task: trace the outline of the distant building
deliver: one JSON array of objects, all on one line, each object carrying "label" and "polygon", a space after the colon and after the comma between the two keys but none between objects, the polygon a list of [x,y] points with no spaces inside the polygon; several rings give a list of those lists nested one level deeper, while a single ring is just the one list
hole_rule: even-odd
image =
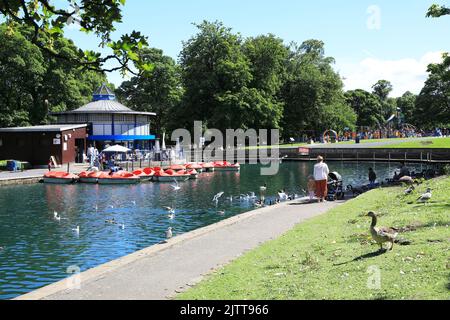
[{"label": "distant building", "polygon": [[88,143],[96,144],[97,147],[101,149],[105,144],[122,144],[130,148],[141,149],[150,149],[155,140],[155,136],[151,134],[151,118],[157,115],[155,113],[134,111],[116,101],[114,93],[104,84],[94,93],[92,102],[75,110],[51,114],[57,117],[57,123],[62,124],[88,124]]},{"label": "distant building", "polygon": [[93,102],[75,110],[50,114],[57,118],[57,124],[42,126],[11,128],[0,128],[0,160],[17,160],[30,162],[33,166],[46,165],[51,157],[55,157],[57,164],[63,164],[76,162],[81,163],[89,145],[94,145],[101,151],[106,144],[121,144],[133,149],[147,150],[153,147],[155,140],[155,136],[151,134],[151,118],[157,115],[154,113],[133,111],[115,100],[115,95],[106,85],[102,85],[93,95]]}]

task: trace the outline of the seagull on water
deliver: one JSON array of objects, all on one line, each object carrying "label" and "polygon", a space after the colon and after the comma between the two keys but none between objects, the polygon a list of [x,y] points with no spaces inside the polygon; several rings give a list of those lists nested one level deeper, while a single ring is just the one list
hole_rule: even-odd
[{"label": "seagull on water", "polygon": [[169,214],[173,214],[174,216],[175,213],[175,209],[170,207],[164,207],[165,210],[168,211]]},{"label": "seagull on water", "polygon": [[61,218],[58,214],[58,212],[54,211],[54,219],[57,221],[61,221]]},{"label": "seagull on water", "polygon": [[73,231],[77,234],[81,233],[80,232],[80,227],[78,226],[74,229],[71,230]]},{"label": "seagull on water", "polygon": [[432,189],[428,188],[426,193],[425,193],[419,197],[417,201],[421,202],[425,204],[431,200],[432,196]]},{"label": "seagull on water", "polygon": [[175,178],[174,180],[175,184],[170,186],[172,187],[174,191],[178,191],[182,189],[181,188],[179,185],[177,180]]},{"label": "seagull on water", "polygon": [[119,227],[123,230],[125,229],[125,224],[121,224]]},{"label": "seagull on water", "polygon": [[170,239],[173,237],[173,233],[172,229],[173,231],[172,227],[169,227],[166,232],[166,239]]}]

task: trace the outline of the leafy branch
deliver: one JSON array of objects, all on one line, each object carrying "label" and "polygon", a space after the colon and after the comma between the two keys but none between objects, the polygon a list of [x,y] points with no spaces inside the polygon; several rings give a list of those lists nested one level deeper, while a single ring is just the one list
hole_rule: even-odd
[{"label": "leafy branch", "polygon": [[[67,4],[70,9],[64,9],[53,4],[51,0],[0,0],[0,13],[5,17],[8,24],[11,29],[18,25],[31,27],[33,31],[29,40],[43,51],[57,58],[65,60],[85,69],[101,72],[108,72],[119,71],[123,74],[129,73],[139,75],[151,71],[154,67],[150,64],[143,62],[141,53],[143,48],[148,46],[148,39],[139,32],[134,31],[130,34],[122,35],[119,41],[113,41],[111,35],[116,30],[114,24],[122,21],[121,6],[125,5],[125,0],[67,0]],[[86,33],[94,33],[100,40],[99,47],[108,47],[112,49],[112,54],[104,56],[97,52],[89,50],[85,51],[79,50],[76,56],[69,55],[62,51],[58,51],[54,46],[55,41],[64,37],[64,28],[75,23],[80,26],[80,30]],[[112,67],[106,68],[106,64],[110,65],[110,62],[114,63]]]}]

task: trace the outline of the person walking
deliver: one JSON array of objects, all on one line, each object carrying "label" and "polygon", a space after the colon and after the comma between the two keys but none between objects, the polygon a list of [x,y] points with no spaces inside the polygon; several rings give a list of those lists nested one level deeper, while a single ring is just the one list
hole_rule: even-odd
[{"label": "person walking", "polygon": [[370,186],[372,189],[375,185],[377,178],[377,176],[373,168],[369,168],[369,176],[368,174],[369,178]]},{"label": "person walking", "polygon": [[328,165],[324,162],[324,158],[320,155],[317,159],[317,163],[314,167],[314,177],[316,184],[316,195],[319,200],[319,202],[324,202],[327,196],[328,192],[328,187],[327,185],[328,181],[329,169]]}]

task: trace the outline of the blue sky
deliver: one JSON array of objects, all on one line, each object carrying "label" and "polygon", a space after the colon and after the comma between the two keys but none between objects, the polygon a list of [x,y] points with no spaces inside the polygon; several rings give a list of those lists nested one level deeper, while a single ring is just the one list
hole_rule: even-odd
[{"label": "blue sky", "polygon": [[[293,41],[300,42],[312,38],[320,39],[325,42],[327,55],[332,56],[337,60],[336,68],[342,75],[347,89],[361,88],[368,89],[377,79],[386,78],[394,83],[394,96],[400,95],[407,90],[419,92],[426,77],[426,65],[431,62],[437,62],[442,51],[450,51],[448,37],[450,29],[450,17],[435,19],[424,18],[427,8],[433,3],[446,3],[438,0],[377,0],[370,1],[360,0],[320,0],[310,1],[288,0],[164,0],[127,0],[123,13],[123,23],[117,25],[117,35],[135,30],[140,31],[149,37],[150,45],[164,50],[165,54],[177,59],[182,46],[182,41],[188,39],[196,33],[196,28],[191,23],[199,23],[204,20],[220,20],[227,26],[246,37],[272,33],[284,39],[286,43]],[[96,49],[94,35],[86,36],[72,29],[66,31],[66,35],[74,40],[76,44],[84,49]],[[118,73],[109,76],[111,82],[119,85],[122,80]]]}]

